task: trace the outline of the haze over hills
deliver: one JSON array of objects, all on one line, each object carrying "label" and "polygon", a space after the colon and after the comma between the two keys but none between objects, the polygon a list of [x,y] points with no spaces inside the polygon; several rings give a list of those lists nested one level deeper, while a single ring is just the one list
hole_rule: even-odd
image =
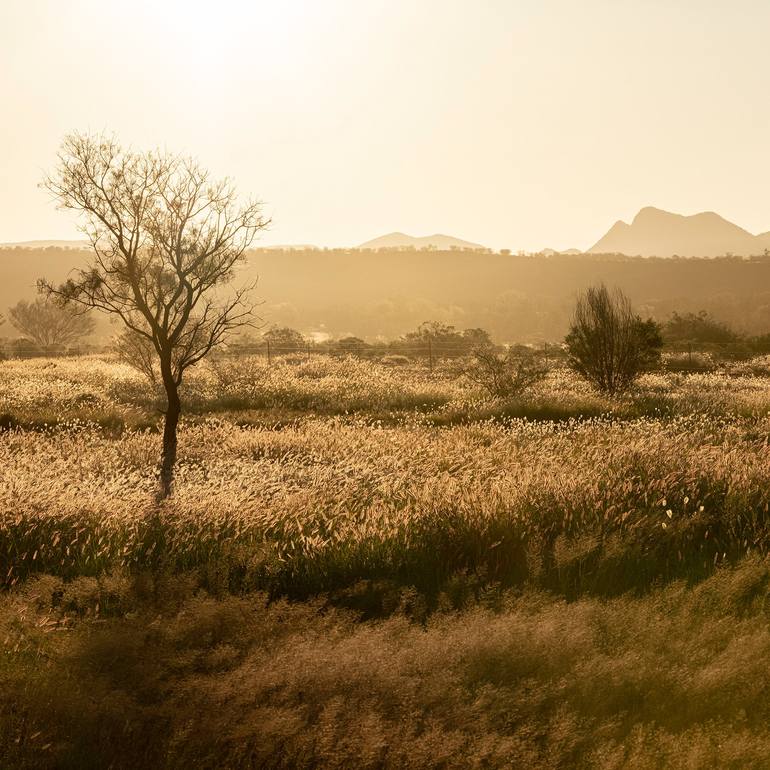
[{"label": "haze over hills", "polygon": [[[707,311],[734,328],[753,334],[770,333],[770,258],[751,259],[650,259],[611,255],[526,255],[456,250],[395,250],[387,252],[356,249],[290,249],[263,247],[250,251],[235,280],[246,285],[258,279],[254,299],[261,303],[256,313],[265,325],[289,326],[309,335],[319,332],[336,337],[355,335],[371,341],[396,338],[430,319],[452,324],[459,328],[484,327],[499,342],[559,342],[567,331],[577,293],[600,281],[623,290],[642,314],[663,322],[675,311],[681,313]],[[0,248],[0,313],[7,317],[9,308],[20,300],[33,300],[37,295],[36,280],[43,277],[56,284],[66,279],[72,270],[86,266],[93,257],[88,249]],[[106,343],[119,327],[109,323],[106,316],[98,314],[95,340]],[[8,321],[0,327],[0,338],[13,339],[18,333]]]},{"label": "haze over hills", "polygon": [[264,244],[260,242],[255,242],[253,246],[254,249],[285,250],[299,250],[306,251],[319,249],[319,247],[313,244]]},{"label": "haze over hills", "polygon": [[543,248],[539,253],[544,256],[569,255],[578,255],[583,253],[582,251],[576,248],[571,248],[561,251],[550,248]]},{"label": "haze over hills", "polygon": [[[660,257],[713,257],[729,255],[747,256],[762,255],[770,246],[770,231],[755,235],[713,212],[704,212],[688,216],[668,212],[651,206],[640,209],[630,224],[618,220],[601,239],[587,250],[585,254],[622,254],[627,256]],[[484,245],[443,234],[416,237],[400,232],[393,232],[362,243],[356,248],[369,250],[390,249],[430,249],[438,251],[462,250],[489,251]],[[73,249],[89,248],[87,241],[69,240],[34,240],[23,242],[0,244],[0,248],[46,249],[51,247]],[[273,245],[254,244],[256,249],[309,250],[318,248],[309,244]],[[544,256],[582,254],[577,248],[560,251],[548,248],[541,251]]]},{"label": "haze over hills", "polygon": [[0,248],[18,248],[39,249],[50,248],[79,249],[88,248],[89,242],[85,240],[33,240],[29,241],[0,243]]},{"label": "haze over hills", "polygon": [[416,237],[399,232],[394,232],[368,241],[360,245],[359,248],[366,249],[395,248],[412,248],[416,249],[430,247],[439,250],[446,250],[454,248],[465,249],[485,249],[482,245],[443,234],[435,234],[430,236]]},{"label": "haze over hills", "polygon": [[586,253],[617,253],[632,256],[654,256],[663,257],[680,256],[715,257],[729,254],[747,256],[763,254],[766,248],[770,248],[770,231],[755,235],[713,212],[704,212],[689,216],[685,216],[650,207],[641,209],[630,224],[620,221],[616,222],[604,236],[589,249]]}]

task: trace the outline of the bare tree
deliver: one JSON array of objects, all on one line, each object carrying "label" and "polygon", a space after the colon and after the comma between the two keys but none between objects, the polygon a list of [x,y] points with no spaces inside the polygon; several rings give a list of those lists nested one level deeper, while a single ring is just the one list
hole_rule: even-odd
[{"label": "bare tree", "polygon": [[618,394],[628,389],[643,371],[653,367],[659,360],[663,342],[659,326],[651,319],[644,321],[634,313],[629,299],[618,289],[611,295],[604,284],[589,288],[578,299],[570,329],[565,341],[568,350],[570,366],[589,381],[595,388],[610,395]]},{"label": "bare tree", "polygon": [[71,345],[93,332],[95,324],[91,315],[76,308],[43,298],[38,298],[32,302],[21,301],[9,310],[8,314],[12,325],[23,335],[45,350],[50,350],[57,347]]},{"label": "bare tree", "polygon": [[154,349],[167,400],[160,471],[160,498],[170,495],[177,452],[177,429],[182,406],[179,391],[185,371],[203,358],[233,330],[252,324],[253,307],[248,300],[249,285],[223,293],[256,235],[269,224],[256,201],[240,206],[230,180],[214,181],[194,160],[160,151],[138,152],[123,149],[114,138],[74,134],[66,137],[60,150],[58,167],[43,183],[63,208],[80,212],[94,255],[92,264],[59,287],[41,281],[41,290],[60,298],[118,316],[132,334],[147,341]]},{"label": "bare tree", "polygon": [[159,384],[160,376],[157,352],[152,341],[145,336],[138,334],[129,328],[125,328],[114,339],[113,346],[119,360],[143,374],[153,388]]}]

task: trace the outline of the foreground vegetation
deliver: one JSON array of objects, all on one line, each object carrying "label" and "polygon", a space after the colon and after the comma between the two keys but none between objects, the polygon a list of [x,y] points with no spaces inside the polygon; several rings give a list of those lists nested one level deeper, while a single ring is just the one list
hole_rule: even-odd
[{"label": "foreground vegetation", "polygon": [[[299,353],[280,357],[269,365],[263,355],[215,359],[192,369],[181,390],[188,423],[202,417],[226,417],[239,424],[273,424],[287,417],[354,415],[398,424],[416,415],[433,424],[466,423],[497,417],[519,417],[533,419],[577,419],[607,415],[622,419],[697,414],[755,417],[770,413],[770,355],[739,362],[717,363],[708,353],[665,354],[661,371],[643,376],[630,393],[613,399],[601,396],[559,362],[544,380],[515,400],[490,400],[479,386],[463,375],[467,360],[441,360],[430,370],[425,359],[385,355],[381,362],[328,355]],[[158,429],[165,400],[160,388],[152,388],[138,372],[108,356],[94,355],[70,358],[0,361],[0,426],[39,429],[78,420],[119,434],[126,429]]]},{"label": "foreground vegetation", "polygon": [[761,360],[729,373],[647,375],[630,395],[612,401],[595,395],[565,370],[554,371],[518,403],[489,402],[452,364],[435,368],[310,357],[284,361],[269,368],[257,359],[220,360],[195,371],[185,395],[193,414],[182,424],[176,493],[160,505],[155,502],[158,406],[154,392],[126,368],[106,359],[1,363],[3,432],[0,436],[0,577],[7,587],[0,603],[0,752],[9,767],[509,767],[766,767],[770,753],[767,706],[768,590],[770,383]]},{"label": "foreground vegetation", "polygon": [[441,767],[763,768],[770,753],[768,681],[768,564],[749,559],[736,569],[722,569],[694,589],[677,582],[639,598],[563,600],[542,592],[490,593],[456,611],[440,610],[420,624],[409,613],[416,596],[407,592],[386,620],[362,623],[352,612],[315,602],[267,604],[263,594],[215,599],[199,592],[190,577],[152,580],[114,575],[98,581],[82,578],[63,585],[57,578],[38,578],[1,599],[0,630],[6,640],[0,675],[0,749],[6,767],[56,768],[149,767],[328,767],[332,768]]}]

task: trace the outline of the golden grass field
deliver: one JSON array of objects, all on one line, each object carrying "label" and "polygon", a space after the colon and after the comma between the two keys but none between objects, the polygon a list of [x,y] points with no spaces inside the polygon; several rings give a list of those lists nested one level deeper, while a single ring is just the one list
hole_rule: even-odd
[{"label": "golden grass field", "polygon": [[565,369],[556,369],[522,401],[510,404],[491,402],[462,377],[458,364],[387,366],[368,361],[310,356],[265,365],[262,359],[223,359],[197,367],[187,384],[175,495],[156,505],[158,395],[132,371],[106,357],[0,362],[0,576],[7,588],[0,599],[0,750],[10,767],[187,767],[194,757],[204,767],[768,767],[769,615],[770,377],[759,359],[716,374],[647,374],[632,394],[614,402],[596,395]]}]

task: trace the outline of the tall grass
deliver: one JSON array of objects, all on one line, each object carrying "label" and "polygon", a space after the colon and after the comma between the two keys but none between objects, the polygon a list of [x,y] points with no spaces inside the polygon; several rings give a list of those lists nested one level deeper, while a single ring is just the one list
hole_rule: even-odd
[{"label": "tall grass", "polygon": [[154,586],[118,575],[66,583],[44,576],[0,598],[0,640],[5,639],[0,674],[0,755],[8,768],[512,768],[765,768],[770,751],[768,682],[770,571],[765,562],[749,558],[738,569],[723,569],[692,590],[677,582],[640,598],[582,599],[571,604],[539,592],[494,593],[459,611],[437,611],[421,624],[408,619],[415,595],[402,595],[402,607],[383,622],[360,622],[352,613],[315,603],[268,603],[259,595],[212,600],[182,575]]},{"label": "tall grass", "polygon": [[[183,399],[188,414],[197,415],[255,412],[329,416],[354,414],[396,423],[407,415],[422,415],[438,426],[495,419],[517,418],[547,421],[610,415],[619,419],[705,414],[723,417],[760,417],[770,413],[770,381],[761,359],[744,364],[739,377],[722,372],[683,375],[672,371],[643,376],[634,392],[620,399],[608,399],[596,394],[570,371],[559,367],[522,397],[505,402],[490,400],[476,385],[463,377],[461,363],[438,364],[433,372],[418,364],[397,368],[351,357],[336,359],[313,354],[306,360],[281,360],[268,367],[263,359],[250,357],[215,360],[193,368],[184,382]],[[90,356],[75,359],[10,361],[0,362],[0,427],[42,428],[77,420],[101,424],[114,433],[126,428],[149,427],[159,422],[163,396],[128,367],[104,357]]]},{"label": "tall grass", "polygon": [[770,749],[768,702],[770,494],[770,379],[754,376],[650,374],[629,397],[609,402],[560,369],[518,403],[491,403],[449,371],[316,359],[267,369],[256,359],[203,367],[188,381],[175,493],[164,505],[155,504],[158,396],[126,369],[98,357],[77,361],[0,363],[0,616],[0,764],[8,768],[495,767],[766,767]]},{"label": "tall grass", "polygon": [[618,421],[607,419],[545,424],[519,420],[436,429],[416,420],[393,428],[364,420],[307,419],[279,430],[239,427],[216,419],[183,428],[176,495],[160,508],[153,503],[158,436],[147,432],[128,432],[113,440],[89,425],[31,433],[18,430],[6,432],[0,442],[0,462],[7,481],[0,489],[0,573],[7,585],[38,571],[64,576],[95,575],[119,567],[203,570],[229,590],[261,589],[298,596],[348,587],[360,579],[391,579],[435,596],[457,571],[483,572],[488,579],[508,585],[534,580],[572,595],[586,591],[611,593],[686,574],[702,576],[721,561],[768,548],[770,476],[767,454],[770,420],[720,420],[709,416],[664,420]]}]

